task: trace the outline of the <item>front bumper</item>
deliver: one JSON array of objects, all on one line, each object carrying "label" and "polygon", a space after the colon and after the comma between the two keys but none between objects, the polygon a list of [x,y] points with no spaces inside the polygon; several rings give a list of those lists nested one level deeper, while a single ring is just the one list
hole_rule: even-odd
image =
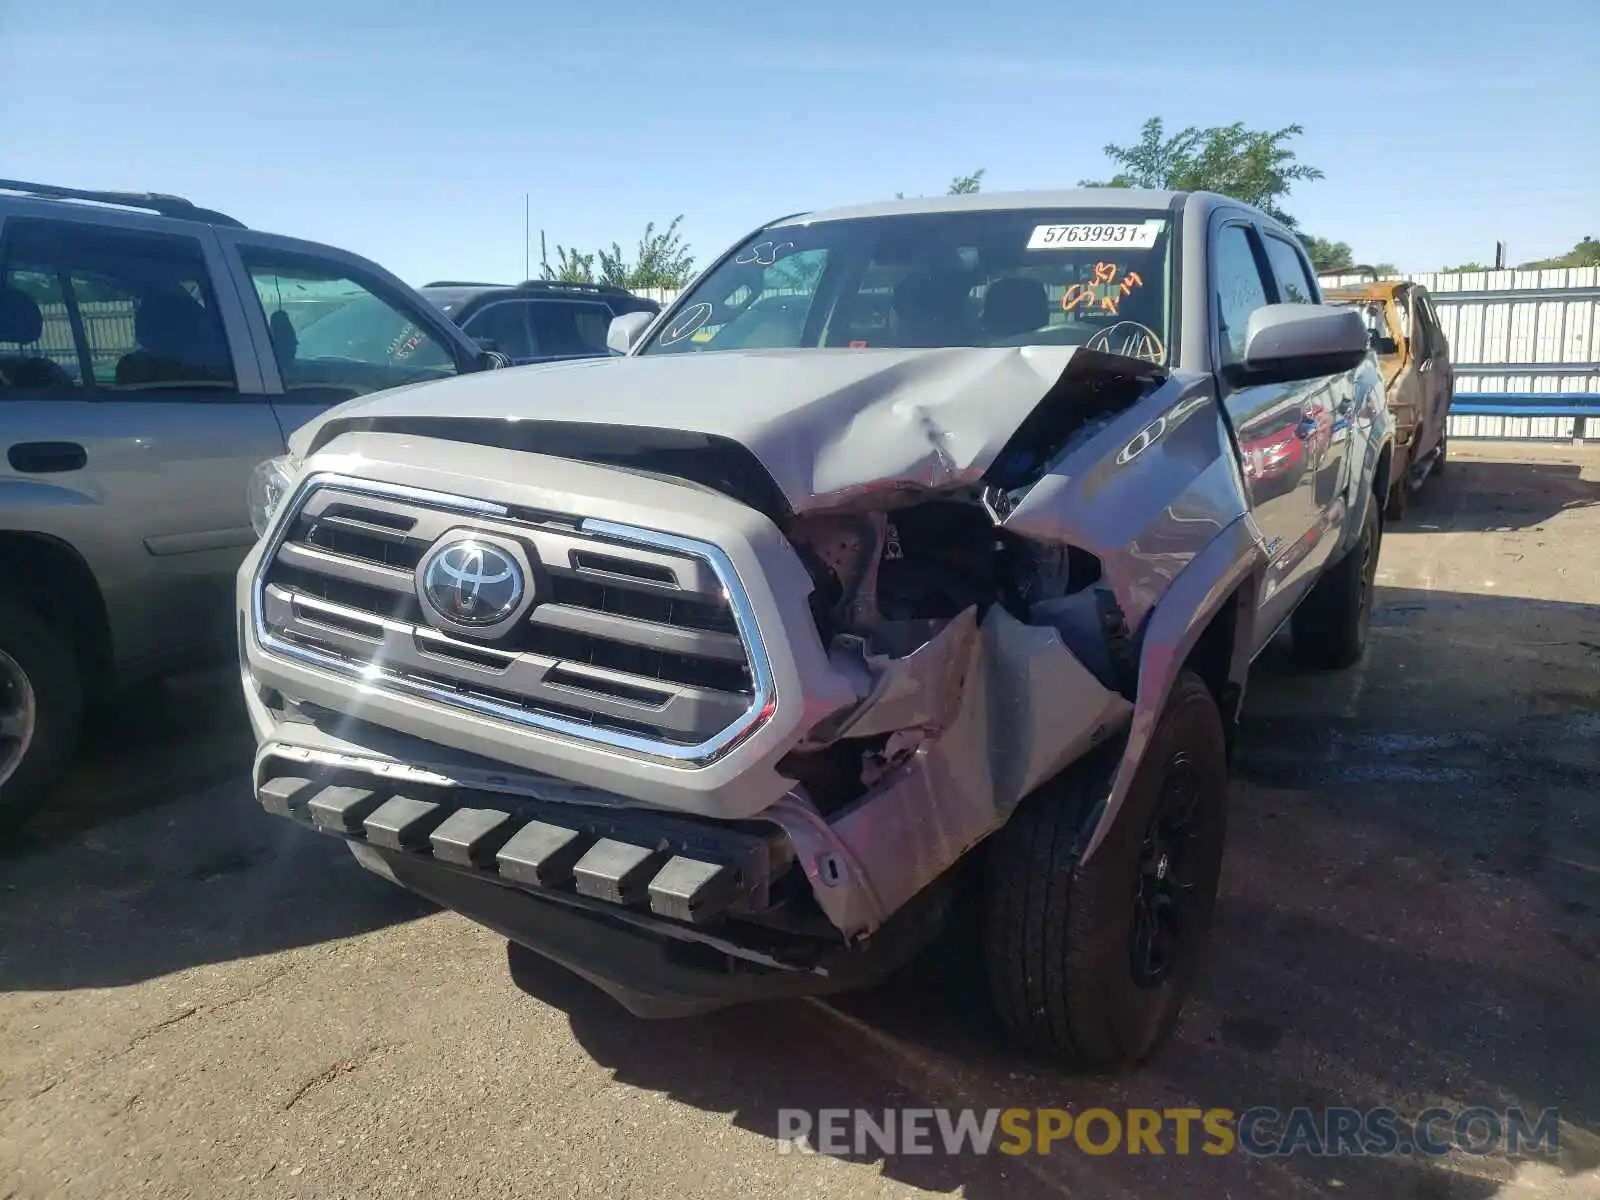
[{"label": "front bumper", "polygon": [[793,853],[783,832],[773,827],[710,825],[638,810],[608,810],[462,790],[387,784],[372,776],[336,772],[291,775],[292,763],[271,762],[257,796],[269,812],[346,841],[363,867],[499,933],[591,981],[639,1017],[684,1017],[745,1001],[825,994],[870,983],[902,964],[936,933],[947,890],[933,889],[865,944],[848,946],[804,905],[804,879],[793,870]]}]

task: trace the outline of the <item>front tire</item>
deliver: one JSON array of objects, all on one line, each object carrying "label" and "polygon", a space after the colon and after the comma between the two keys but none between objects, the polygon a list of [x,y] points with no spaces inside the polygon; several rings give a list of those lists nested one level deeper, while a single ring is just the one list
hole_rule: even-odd
[{"label": "front tire", "polygon": [[1318,669],[1337,670],[1353,666],[1363,655],[1368,635],[1383,528],[1378,502],[1374,496],[1367,504],[1361,535],[1351,550],[1325,572],[1290,619],[1294,657],[1304,665]]},{"label": "front tire", "polygon": [[12,599],[0,595],[0,832],[17,828],[34,812],[50,786],[57,780],[77,745],[83,712],[83,694],[77,662],[70,643],[29,608]]},{"label": "front tire", "polygon": [[1031,1053],[1081,1069],[1100,1070],[1141,1062],[1157,1051],[1175,1024],[1198,966],[1214,907],[1225,839],[1227,772],[1223,722],[1209,689],[1187,670],[1178,677],[1134,781],[1102,842],[1086,864],[1078,860],[1073,847],[1083,822],[1107,789],[1110,771],[1077,764],[1022,804],[990,842],[985,860],[984,919],[989,991],[1001,1025],[1013,1041]]}]

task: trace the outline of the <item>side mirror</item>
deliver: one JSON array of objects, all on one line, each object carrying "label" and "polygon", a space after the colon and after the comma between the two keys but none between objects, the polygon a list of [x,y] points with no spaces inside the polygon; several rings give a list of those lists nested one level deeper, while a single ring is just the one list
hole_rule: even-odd
[{"label": "side mirror", "polygon": [[653,314],[645,312],[631,312],[613,318],[608,329],[606,342],[608,349],[615,353],[626,354],[637,344],[653,319]]},{"label": "side mirror", "polygon": [[1378,355],[1386,357],[1397,355],[1399,351],[1398,341],[1386,334],[1374,331],[1371,338],[1371,347]]},{"label": "side mirror", "polygon": [[512,360],[504,354],[496,350],[490,349],[484,349],[475,357],[475,370],[484,370],[501,369],[512,365]]},{"label": "side mirror", "polygon": [[1228,368],[1227,374],[1239,385],[1300,381],[1352,370],[1370,353],[1368,329],[1360,314],[1351,308],[1286,303],[1265,306],[1252,313],[1247,326],[1243,361]]}]

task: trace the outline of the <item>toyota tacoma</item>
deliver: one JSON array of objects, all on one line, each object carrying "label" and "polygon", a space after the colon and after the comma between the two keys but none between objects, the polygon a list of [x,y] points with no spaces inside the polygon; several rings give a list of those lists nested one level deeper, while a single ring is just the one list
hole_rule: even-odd
[{"label": "toyota tacoma", "polygon": [[[733,246],[662,313],[621,315],[610,330],[615,355],[431,382],[347,402],[295,432],[288,456],[257,468],[250,503],[261,537],[237,578],[244,695],[259,743],[253,785],[265,809],[347,841],[360,864],[580,973],[640,1016],[681,1016],[743,1000],[835,991],[876,980],[935,937],[960,896],[982,906],[986,971],[1000,1025],[1033,1052],[1094,1069],[1145,1059],[1173,1026],[1198,964],[1222,868],[1229,754],[1250,663],[1284,625],[1306,664],[1335,669],[1357,661],[1366,639],[1393,437],[1384,388],[1358,312],[1325,306],[1296,236],[1268,215],[1215,194],[1095,190],[944,197],[795,215],[770,223]],[[1299,445],[1287,464],[1245,451],[1282,429]]]}]

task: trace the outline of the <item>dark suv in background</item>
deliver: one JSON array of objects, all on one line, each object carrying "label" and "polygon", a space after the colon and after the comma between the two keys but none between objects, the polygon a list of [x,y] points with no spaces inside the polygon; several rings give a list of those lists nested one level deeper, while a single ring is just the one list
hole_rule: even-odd
[{"label": "dark suv in background", "polygon": [[484,349],[500,352],[516,364],[607,355],[606,335],[612,318],[630,313],[659,314],[660,304],[616,286],[531,280],[515,285],[440,280],[423,286],[419,291]]}]

